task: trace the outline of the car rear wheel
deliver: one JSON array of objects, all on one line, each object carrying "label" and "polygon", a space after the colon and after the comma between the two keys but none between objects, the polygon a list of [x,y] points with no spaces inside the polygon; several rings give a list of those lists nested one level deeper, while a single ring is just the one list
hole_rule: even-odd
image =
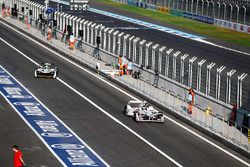
[{"label": "car rear wheel", "polygon": [[124,107],[123,114],[126,114],[127,106],[126,104]]}]

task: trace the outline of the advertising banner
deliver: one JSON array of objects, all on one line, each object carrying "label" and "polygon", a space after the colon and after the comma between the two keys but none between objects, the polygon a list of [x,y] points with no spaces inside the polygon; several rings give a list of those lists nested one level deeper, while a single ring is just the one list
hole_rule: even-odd
[{"label": "advertising banner", "polygon": [[234,30],[236,31],[250,34],[250,26],[237,23],[224,20],[218,19],[214,19],[214,25],[228,29]]}]

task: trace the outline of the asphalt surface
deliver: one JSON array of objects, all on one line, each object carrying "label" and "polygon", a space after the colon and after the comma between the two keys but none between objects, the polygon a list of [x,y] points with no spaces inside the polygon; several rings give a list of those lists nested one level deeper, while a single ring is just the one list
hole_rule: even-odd
[{"label": "asphalt surface", "polygon": [[[35,65],[2,42],[0,42],[1,53],[0,60],[0,64],[18,79],[22,83],[52,111],[109,164],[116,167],[125,166],[123,167],[132,166],[174,166],[174,164],[122,127],[106,116],[97,109],[62,84],[58,80],[46,79],[35,79],[33,76]],[[243,164],[177,126],[171,122],[167,121],[163,124],[154,124],[148,123],[144,124],[136,123],[130,118],[123,115],[122,112],[123,106],[128,102],[129,97],[112,88],[89,74],[65,61],[23,37],[0,24],[0,38],[2,38],[30,57],[37,62],[53,62],[59,67],[60,73],[60,78],[94,102],[109,113],[121,121],[178,162],[185,166],[203,166],[207,167],[216,166],[244,166]],[[191,129],[248,162],[249,164],[250,160],[233,151],[207,136],[201,134],[187,125]],[[17,130],[11,133],[16,136],[21,135]],[[1,136],[4,136],[9,132],[5,131]],[[27,138],[27,144],[33,139]],[[9,145],[8,140],[2,139]],[[29,163],[35,163],[35,160]],[[45,152],[39,153],[46,154]]]},{"label": "asphalt surface", "polygon": [[[216,77],[216,69],[223,65],[227,68],[222,72],[221,91],[221,95],[220,100],[225,102],[226,92],[226,73],[235,68],[237,71],[234,75],[232,80],[231,103],[232,105],[236,104],[237,90],[237,77],[243,73],[250,74],[250,70],[249,66],[250,62],[250,56],[240,53],[228,50],[221,48],[196,41],[160,31],[158,30],[147,28],[130,22],[124,21],[118,19],[95,13],[88,11],[70,11],[69,6],[63,5],[63,11],[96,23],[101,24],[107,27],[114,28],[119,31],[127,33],[148,41],[152,41],[155,45],[157,43],[168,48],[172,48],[176,51],[180,51],[183,52],[179,55],[189,54],[189,58],[196,56],[198,61],[205,59],[206,61],[203,67],[205,67],[212,62],[216,63],[216,66],[212,69],[211,76],[211,87],[210,96],[215,97],[216,85],[215,81]],[[167,25],[158,21],[157,21],[128,12],[124,11],[103,3],[98,2],[94,0],[90,4],[91,7],[102,10],[138,19],[152,23],[180,30],[186,32],[186,30],[183,30],[172,25]],[[250,110],[250,89],[248,85],[250,84],[250,79],[248,76],[244,81],[243,88],[243,92],[242,103],[244,108]],[[209,37],[205,37],[207,41],[223,46],[248,53],[250,53],[250,47],[244,47],[220,41],[214,39]],[[206,69],[203,69],[202,80],[201,92],[206,93],[205,89],[206,79]],[[51,1],[49,5],[57,9],[57,3]],[[196,87],[196,75],[194,75],[193,80],[194,81],[193,86],[194,90]],[[180,63],[180,56],[178,56],[177,67],[179,67]],[[32,0],[34,1],[43,4],[43,0]],[[195,72],[197,67],[195,63],[193,70]],[[188,77],[184,78],[185,82],[183,83],[187,83],[187,78]],[[169,74],[169,78],[171,78],[171,68]],[[179,78],[179,72],[177,72],[177,78]],[[187,76],[188,70],[185,71]]]},{"label": "asphalt surface", "polygon": [[[157,43],[164,46],[168,48],[173,48],[175,51],[180,50],[183,54],[186,53],[192,56],[196,56],[200,60],[205,59],[209,62],[215,62],[219,66],[224,65],[230,69],[237,69],[238,72],[242,73],[244,72],[250,74],[249,63],[250,65],[250,56],[223,49],[210,45],[196,41],[181,37],[175,35],[162,32],[158,30],[152,29],[145,29],[141,26],[136,24],[124,21],[114,18],[99,14],[88,11],[81,12],[73,11],[75,12],[69,11],[69,6],[62,8],[69,13],[74,13],[74,15],[81,17],[87,20],[102,24],[107,27],[115,28],[122,32],[128,33],[135,36],[148,41],[151,41],[156,44]],[[102,4],[95,1],[91,1],[92,6],[91,7],[107,11],[124,15],[130,15],[127,13],[116,9],[109,6],[108,7]],[[246,48],[240,47],[236,45],[230,45],[230,49],[231,48],[244,51],[250,54],[250,48]],[[132,27],[143,28],[141,29],[130,29],[132,30],[124,29],[120,29],[122,27],[129,27],[134,28]],[[56,3],[50,2],[50,5],[56,6]],[[135,18],[136,15],[133,15],[130,17]],[[41,0],[33,0],[38,2]]]},{"label": "asphalt surface", "polygon": [[26,164],[33,167],[48,167],[57,166],[57,167],[61,166],[57,160],[41,141],[37,137],[19,116],[10,106],[3,97],[0,97],[0,137],[0,161],[1,167],[9,167],[13,166],[13,158],[12,145],[18,145],[23,154],[23,158]]}]

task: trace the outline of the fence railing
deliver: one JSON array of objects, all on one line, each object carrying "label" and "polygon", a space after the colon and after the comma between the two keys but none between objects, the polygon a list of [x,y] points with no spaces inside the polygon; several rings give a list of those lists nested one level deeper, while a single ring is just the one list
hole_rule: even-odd
[{"label": "fence railing", "polygon": [[134,0],[114,0],[114,1],[127,4],[136,5],[136,6],[151,9],[152,7],[150,6],[156,6],[152,9],[157,10],[157,7],[166,7],[169,9],[167,10],[173,9],[179,11],[185,12],[189,12],[194,14],[198,14],[204,16],[209,17],[226,20],[231,22],[242,23],[240,24],[250,25],[250,2],[248,1],[232,1],[204,0],[157,0],[151,1],[147,0],[139,2],[140,1]]},{"label": "fence railing", "polygon": [[211,132],[237,146],[240,147],[250,153],[250,146],[248,140],[248,134],[250,134],[250,128],[241,125],[239,126],[236,124],[238,123],[231,120],[225,120],[219,116],[215,114],[214,110],[208,109],[203,111],[197,103],[194,108],[193,114],[189,115],[186,111],[188,106],[187,102],[182,99],[179,95],[174,92],[170,91],[165,88],[157,88],[153,87],[151,83],[147,84],[151,81],[136,80],[134,79],[129,79],[122,77],[115,78],[116,79],[126,85],[147,97],[150,99],[155,101],[168,108],[172,109],[172,111],[185,118],[191,121],[205,129]]},{"label": "fence railing", "polygon": [[[171,109],[175,112],[199,125],[215,134],[240,147],[249,152],[250,150],[247,136],[250,132],[248,128],[241,125],[237,125],[237,122],[230,121],[219,115],[213,109],[205,110],[202,107],[198,102],[195,106],[194,114],[190,115],[186,114],[185,109],[188,105],[185,101],[186,97],[182,97],[178,92],[172,91],[166,86],[155,87],[156,85],[152,86],[152,79],[147,77],[140,80],[138,80],[124,76],[115,78],[120,82],[121,82],[151,99]],[[136,44],[140,39],[134,37],[129,38],[128,36],[121,39],[124,34],[116,32],[117,35],[109,35],[112,31],[102,26],[95,28],[96,25],[92,26],[93,23],[73,17],[74,22],[69,23],[73,20],[64,20],[66,23],[71,25],[75,24],[76,28],[80,22],[82,28],[86,29],[85,35],[82,42],[86,45],[87,44],[94,48],[97,45],[94,39],[99,34],[106,35],[106,40],[102,40],[102,50],[115,56],[118,52],[114,52],[116,47],[112,46],[113,41],[122,41],[130,45],[131,56],[134,61],[145,61],[149,64],[154,60],[156,65],[158,61],[158,66],[154,68],[161,69],[161,64],[162,58],[154,58],[150,60],[142,56],[134,57],[132,50],[136,50]],[[181,56],[180,68],[179,72],[181,77],[179,81],[181,85],[185,82],[185,63],[189,65],[188,71],[193,71],[192,63],[196,61],[196,57],[192,58],[187,62],[185,61],[189,55],[185,54]],[[40,31],[32,30],[32,33],[38,36],[45,36],[46,32],[46,26],[35,18],[31,23],[31,25]],[[169,49],[166,51],[169,56],[173,52],[173,58],[165,61],[166,62],[170,62],[170,60],[174,62],[172,66],[172,73],[168,76],[174,76],[176,79],[177,73],[174,74],[173,69],[177,70],[176,59],[182,52],[174,52],[174,50]],[[144,41],[140,41],[140,45],[146,43],[147,47],[151,46],[152,50],[147,50],[152,54],[161,55],[166,48],[161,46],[157,54],[155,50],[160,46],[156,44],[152,46],[152,43],[147,43]],[[86,62],[94,66],[96,62],[95,58],[87,56],[81,56]],[[225,70],[225,66],[216,70],[217,74],[217,80],[216,84],[219,84],[220,73]],[[197,73],[199,79],[201,72],[205,60],[198,62],[199,69]],[[63,31],[60,30],[60,24],[57,26],[58,30],[53,29],[58,33],[55,34],[59,40],[61,39],[60,35]],[[192,84],[193,73],[189,73],[188,81],[187,79],[186,84]],[[216,65],[212,63],[207,66],[206,70],[211,70]],[[239,77],[238,76],[239,86],[245,75],[243,75]],[[233,70],[228,73],[227,78],[231,76],[236,72]],[[60,14],[54,16],[57,17],[63,21],[63,18],[60,18]],[[65,46],[61,46],[58,44],[59,47],[68,50]],[[171,72],[165,69],[163,73],[167,73]],[[72,16],[65,15],[65,17],[71,18]],[[216,95],[220,94],[218,88]],[[209,81],[211,76],[207,75]],[[143,50],[139,46],[138,50]],[[130,39],[130,42],[124,39]],[[228,82],[232,82],[228,78]],[[62,39],[65,41],[66,37]],[[201,85],[198,82],[197,85]],[[206,89],[208,92],[209,88]]]},{"label": "fence railing", "polygon": [[[118,56],[118,54],[126,57],[131,60],[134,64],[154,73],[158,71],[161,77],[166,78],[178,83],[184,87],[191,87],[204,96],[213,99],[213,101],[222,103],[227,107],[233,104],[237,104],[238,108],[245,105],[249,100],[249,87],[250,81],[246,74],[242,74],[233,69],[230,69],[230,67],[220,66],[213,62],[209,62],[205,60],[200,60],[196,57],[171,48],[154,43],[116,30],[112,28],[101,25],[66,13],[55,12],[54,14],[47,15],[45,11],[45,6],[31,1],[21,0],[13,0],[8,2],[11,8],[16,4],[19,12],[26,16],[35,20],[39,20],[39,14],[42,14],[42,18],[51,18],[49,23],[59,31],[64,32],[68,24],[72,26],[72,32],[76,37],[80,35],[79,30],[83,31],[82,38],[83,42],[87,42],[94,46],[97,46],[96,41],[97,36],[100,36],[101,40],[100,48],[111,54]],[[53,20],[58,21],[55,26]],[[31,16],[29,10],[33,11]]]}]

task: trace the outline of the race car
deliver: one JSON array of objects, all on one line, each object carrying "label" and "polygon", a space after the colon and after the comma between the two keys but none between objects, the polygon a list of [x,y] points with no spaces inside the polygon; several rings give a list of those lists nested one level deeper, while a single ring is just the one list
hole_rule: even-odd
[{"label": "race car", "polygon": [[164,123],[164,117],[163,113],[156,110],[151,106],[149,104],[148,106],[142,107],[137,111],[134,112],[134,117],[132,118],[134,118],[136,122],[157,122]]},{"label": "race car", "polygon": [[164,116],[162,112],[159,112],[152,107],[154,106],[152,106],[145,101],[141,101],[131,100],[124,106],[124,114],[128,116],[132,116],[133,117],[135,121],[140,122],[164,122]]},{"label": "race car", "polygon": [[131,100],[124,106],[124,114],[128,116],[132,116],[130,117],[134,116],[134,112],[139,110],[140,107],[146,105],[146,102],[145,101]]},{"label": "race car", "polygon": [[35,78],[41,77],[52,78],[56,79],[55,78],[57,77],[58,73],[58,68],[53,64],[55,63],[41,63],[40,66],[39,64],[35,70],[34,75]]}]

